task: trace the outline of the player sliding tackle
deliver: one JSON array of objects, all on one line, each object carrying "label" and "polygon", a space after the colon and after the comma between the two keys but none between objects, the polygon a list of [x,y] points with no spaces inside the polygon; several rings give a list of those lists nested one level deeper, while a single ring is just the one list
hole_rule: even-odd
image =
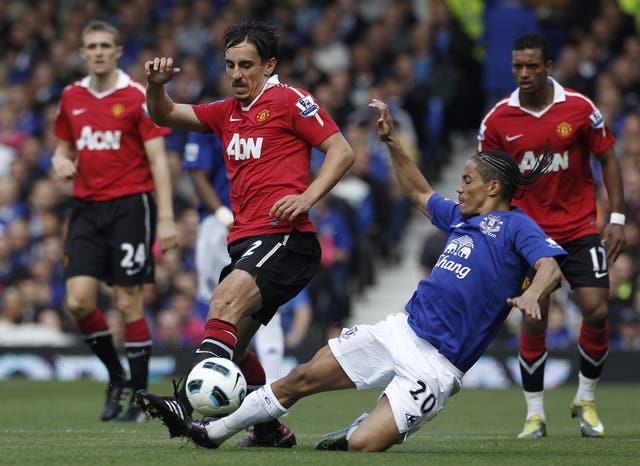
[{"label": "player sliding tackle", "polygon": [[[319,392],[352,388],[362,389],[385,387],[371,414],[361,416],[350,426],[322,437],[315,448],[322,450],[383,451],[404,440],[440,412],[448,398],[459,391],[464,373],[479,359],[502,325],[511,308],[515,306],[531,317],[540,318],[539,301],[550,293],[559,283],[561,275],[557,260],[563,260],[567,253],[552,240],[521,210],[510,205],[513,195],[537,179],[552,159],[546,152],[528,175],[521,174],[513,158],[501,151],[487,151],[472,156],[466,164],[457,190],[458,202],[446,199],[436,193],[406,154],[395,135],[391,116],[385,103],[374,98],[369,106],[379,111],[378,135],[388,146],[394,170],[405,194],[432,223],[450,236],[442,256],[469,269],[467,274],[458,274],[446,268],[436,266],[429,278],[421,280],[406,307],[406,313],[397,313],[374,325],[357,325],[331,340],[310,361],[295,368],[285,377],[248,395],[238,410],[225,418],[194,420],[188,435],[200,447],[215,448],[247,426],[281,417],[301,398]],[[531,265],[537,270],[530,287],[520,295],[522,282]]]}]

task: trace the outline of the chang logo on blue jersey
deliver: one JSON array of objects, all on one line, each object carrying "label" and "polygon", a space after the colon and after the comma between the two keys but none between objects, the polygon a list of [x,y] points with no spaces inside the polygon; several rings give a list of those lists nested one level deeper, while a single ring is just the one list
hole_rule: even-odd
[{"label": "chang logo on blue jersey", "polygon": [[438,268],[453,272],[458,279],[464,279],[469,273],[471,269],[459,262],[459,259],[467,260],[470,256],[474,248],[474,243],[472,237],[468,235],[464,235],[454,239],[449,242],[435,264],[435,268]]}]

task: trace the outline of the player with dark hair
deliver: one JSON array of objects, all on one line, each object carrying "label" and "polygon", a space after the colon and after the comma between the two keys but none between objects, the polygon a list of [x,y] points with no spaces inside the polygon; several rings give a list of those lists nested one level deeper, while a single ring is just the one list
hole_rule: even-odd
[{"label": "player with dark hair", "polygon": [[[101,419],[106,421],[114,418],[120,413],[127,389],[139,390],[147,387],[148,365],[152,347],[151,333],[143,312],[143,284],[154,280],[154,262],[152,248],[157,233],[162,251],[177,246],[170,180],[164,138],[169,131],[154,124],[146,114],[144,87],[116,67],[123,50],[117,29],[107,23],[95,21],[84,27],[80,52],[88,67],[89,75],[67,87],[63,91],[55,124],[55,134],[59,140],[52,158],[54,173],[64,178],[73,178],[73,204],[65,245],[66,304],[85,340],[108,370],[110,380]],[[124,344],[131,375],[130,384],[114,347],[111,334],[103,315],[95,302],[100,279],[112,285],[116,309],[124,316]],[[145,421],[147,417],[131,400],[128,410],[118,420]],[[151,196],[155,186],[156,197]]]},{"label": "player with dark hair", "polygon": [[[525,34],[514,41],[512,55],[512,69],[517,88],[511,95],[497,103],[483,119],[478,136],[478,152],[489,149],[502,150],[513,155],[523,174],[532,168],[542,147],[548,143],[554,160],[536,187],[515,202],[542,227],[545,232],[568,251],[569,258],[562,267],[563,273],[576,295],[582,314],[582,322],[578,343],[580,358],[579,386],[571,406],[571,415],[579,419],[583,437],[604,437],[604,429],[595,409],[595,391],[608,351],[608,264],[616,260],[624,245],[623,192],[620,167],[614,151],[614,137],[600,113],[591,100],[578,92],[563,87],[550,77],[552,66],[547,39],[537,34]],[[519,438],[538,438],[546,435],[546,423],[543,405],[544,369],[548,354],[545,341],[549,300],[542,302],[543,320],[535,320],[524,314],[521,329],[519,359],[527,409],[526,422]],[[611,213],[601,237],[596,222],[596,207],[593,176],[590,163],[592,154],[600,164]]]},{"label": "player with dark hair", "polygon": [[[194,105],[174,103],[163,87],[179,71],[171,57],[158,57],[144,63],[148,81],[147,102],[151,116],[156,123],[185,130],[216,133],[221,139],[227,171],[231,186],[230,198],[234,220],[227,238],[231,262],[222,272],[220,284],[214,290],[205,327],[205,337],[194,355],[193,364],[213,356],[233,359],[241,368],[251,389],[265,384],[265,373],[255,354],[248,349],[249,342],[261,324],[267,324],[279,306],[293,298],[316,275],[320,262],[320,246],[308,214],[310,208],[333,187],[353,163],[354,153],[335,123],[307,91],[281,84],[274,73],[277,61],[277,39],[275,27],[259,22],[230,25],[224,35],[226,72],[232,87],[233,97],[208,104]],[[184,425],[190,425],[192,410],[183,387],[176,387],[175,397],[161,397],[145,391],[138,392],[137,398],[147,412],[167,425],[171,436],[184,435]],[[242,442],[242,446],[292,447],[296,442],[293,433],[276,419],[256,426],[250,436]],[[312,146],[327,154],[315,179],[310,184],[310,157]]]},{"label": "player with dark hair", "polygon": [[[384,102],[374,99],[369,106],[379,110],[378,133],[389,149],[394,170],[405,195],[438,228],[448,234],[448,240],[429,278],[422,280],[405,308],[407,312],[391,315],[375,325],[358,325],[344,331],[316,353],[312,360],[295,368],[285,377],[248,395],[239,409],[227,417],[196,420],[182,432],[201,447],[216,448],[228,438],[254,422],[262,422],[282,416],[301,398],[319,392],[351,388],[362,389],[385,387],[373,411],[358,418],[351,426],[322,437],[315,448],[321,450],[382,451],[402,442],[442,410],[448,398],[459,391],[463,375],[480,357],[502,326],[512,306],[517,306],[533,318],[540,318],[539,300],[551,292],[562,277],[556,260],[564,259],[566,252],[543,233],[539,227],[519,209],[510,206],[511,194],[536,180],[551,158],[544,154],[535,171],[522,176],[510,155],[497,151],[489,151],[472,156],[466,164],[457,190],[458,202],[446,199],[435,192],[402,147],[394,132],[391,114]],[[538,271],[530,287],[520,294],[522,281],[531,266]]]}]

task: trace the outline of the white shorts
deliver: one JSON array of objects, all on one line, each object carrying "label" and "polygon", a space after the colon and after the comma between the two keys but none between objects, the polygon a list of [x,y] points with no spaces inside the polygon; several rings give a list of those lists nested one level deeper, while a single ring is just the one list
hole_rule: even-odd
[{"label": "white shorts", "polygon": [[227,248],[227,238],[228,228],[214,215],[209,215],[203,220],[199,226],[195,252],[195,257],[197,274],[198,286],[197,294],[199,299],[207,303],[210,301],[213,291],[217,286],[222,269],[231,262]]},{"label": "white shorts", "polygon": [[383,392],[388,398],[399,432],[409,435],[417,431],[423,424],[432,419],[442,410],[448,398],[459,391],[463,373],[436,350],[431,344],[417,336],[407,323],[407,313],[397,313],[374,325],[359,325],[344,330],[339,337],[329,340],[329,347],[341,366],[359,390],[381,387],[385,387]]}]

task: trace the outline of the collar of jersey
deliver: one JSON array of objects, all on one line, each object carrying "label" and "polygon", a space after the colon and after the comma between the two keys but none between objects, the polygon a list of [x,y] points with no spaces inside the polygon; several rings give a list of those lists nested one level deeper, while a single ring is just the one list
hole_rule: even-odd
[{"label": "collar of jersey", "polygon": [[90,76],[87,76],[82,79],[79,84],[80,86],[85,88],[96,97],[100,98],[104,97],[117,90],[125,88],[130,84],[131,79],[125,72],[118,68],[117,73],[118,73],[117,80],[115,86],[111,89],[99,93],[90,88]]},{"label": "collar of jersey", "polygon": [[266,90],[279,84],[280,84],[280,82],[277,74],[274,74],[268,79],[260,93],[249,105],[245,107],[241,107],[242,111],[246,111],[250,110],[253,105],[261,96]]},{"label": "collar of jersey", "polygon": [[548,81],[552,83],[554,88],[554,95],[552,103],[546,108],[538,112],[533,112],[529,110],[522,107],[520,103],[519,94],[519,89],[514,90],[510,96],[509,100],[508,105],[513,107],[517,107],[526,112],[536,116],[542,115],[544,113],[555,104],[566,100],[566,94],[564,89],[557,81],[550,77],[547,77]]}]

